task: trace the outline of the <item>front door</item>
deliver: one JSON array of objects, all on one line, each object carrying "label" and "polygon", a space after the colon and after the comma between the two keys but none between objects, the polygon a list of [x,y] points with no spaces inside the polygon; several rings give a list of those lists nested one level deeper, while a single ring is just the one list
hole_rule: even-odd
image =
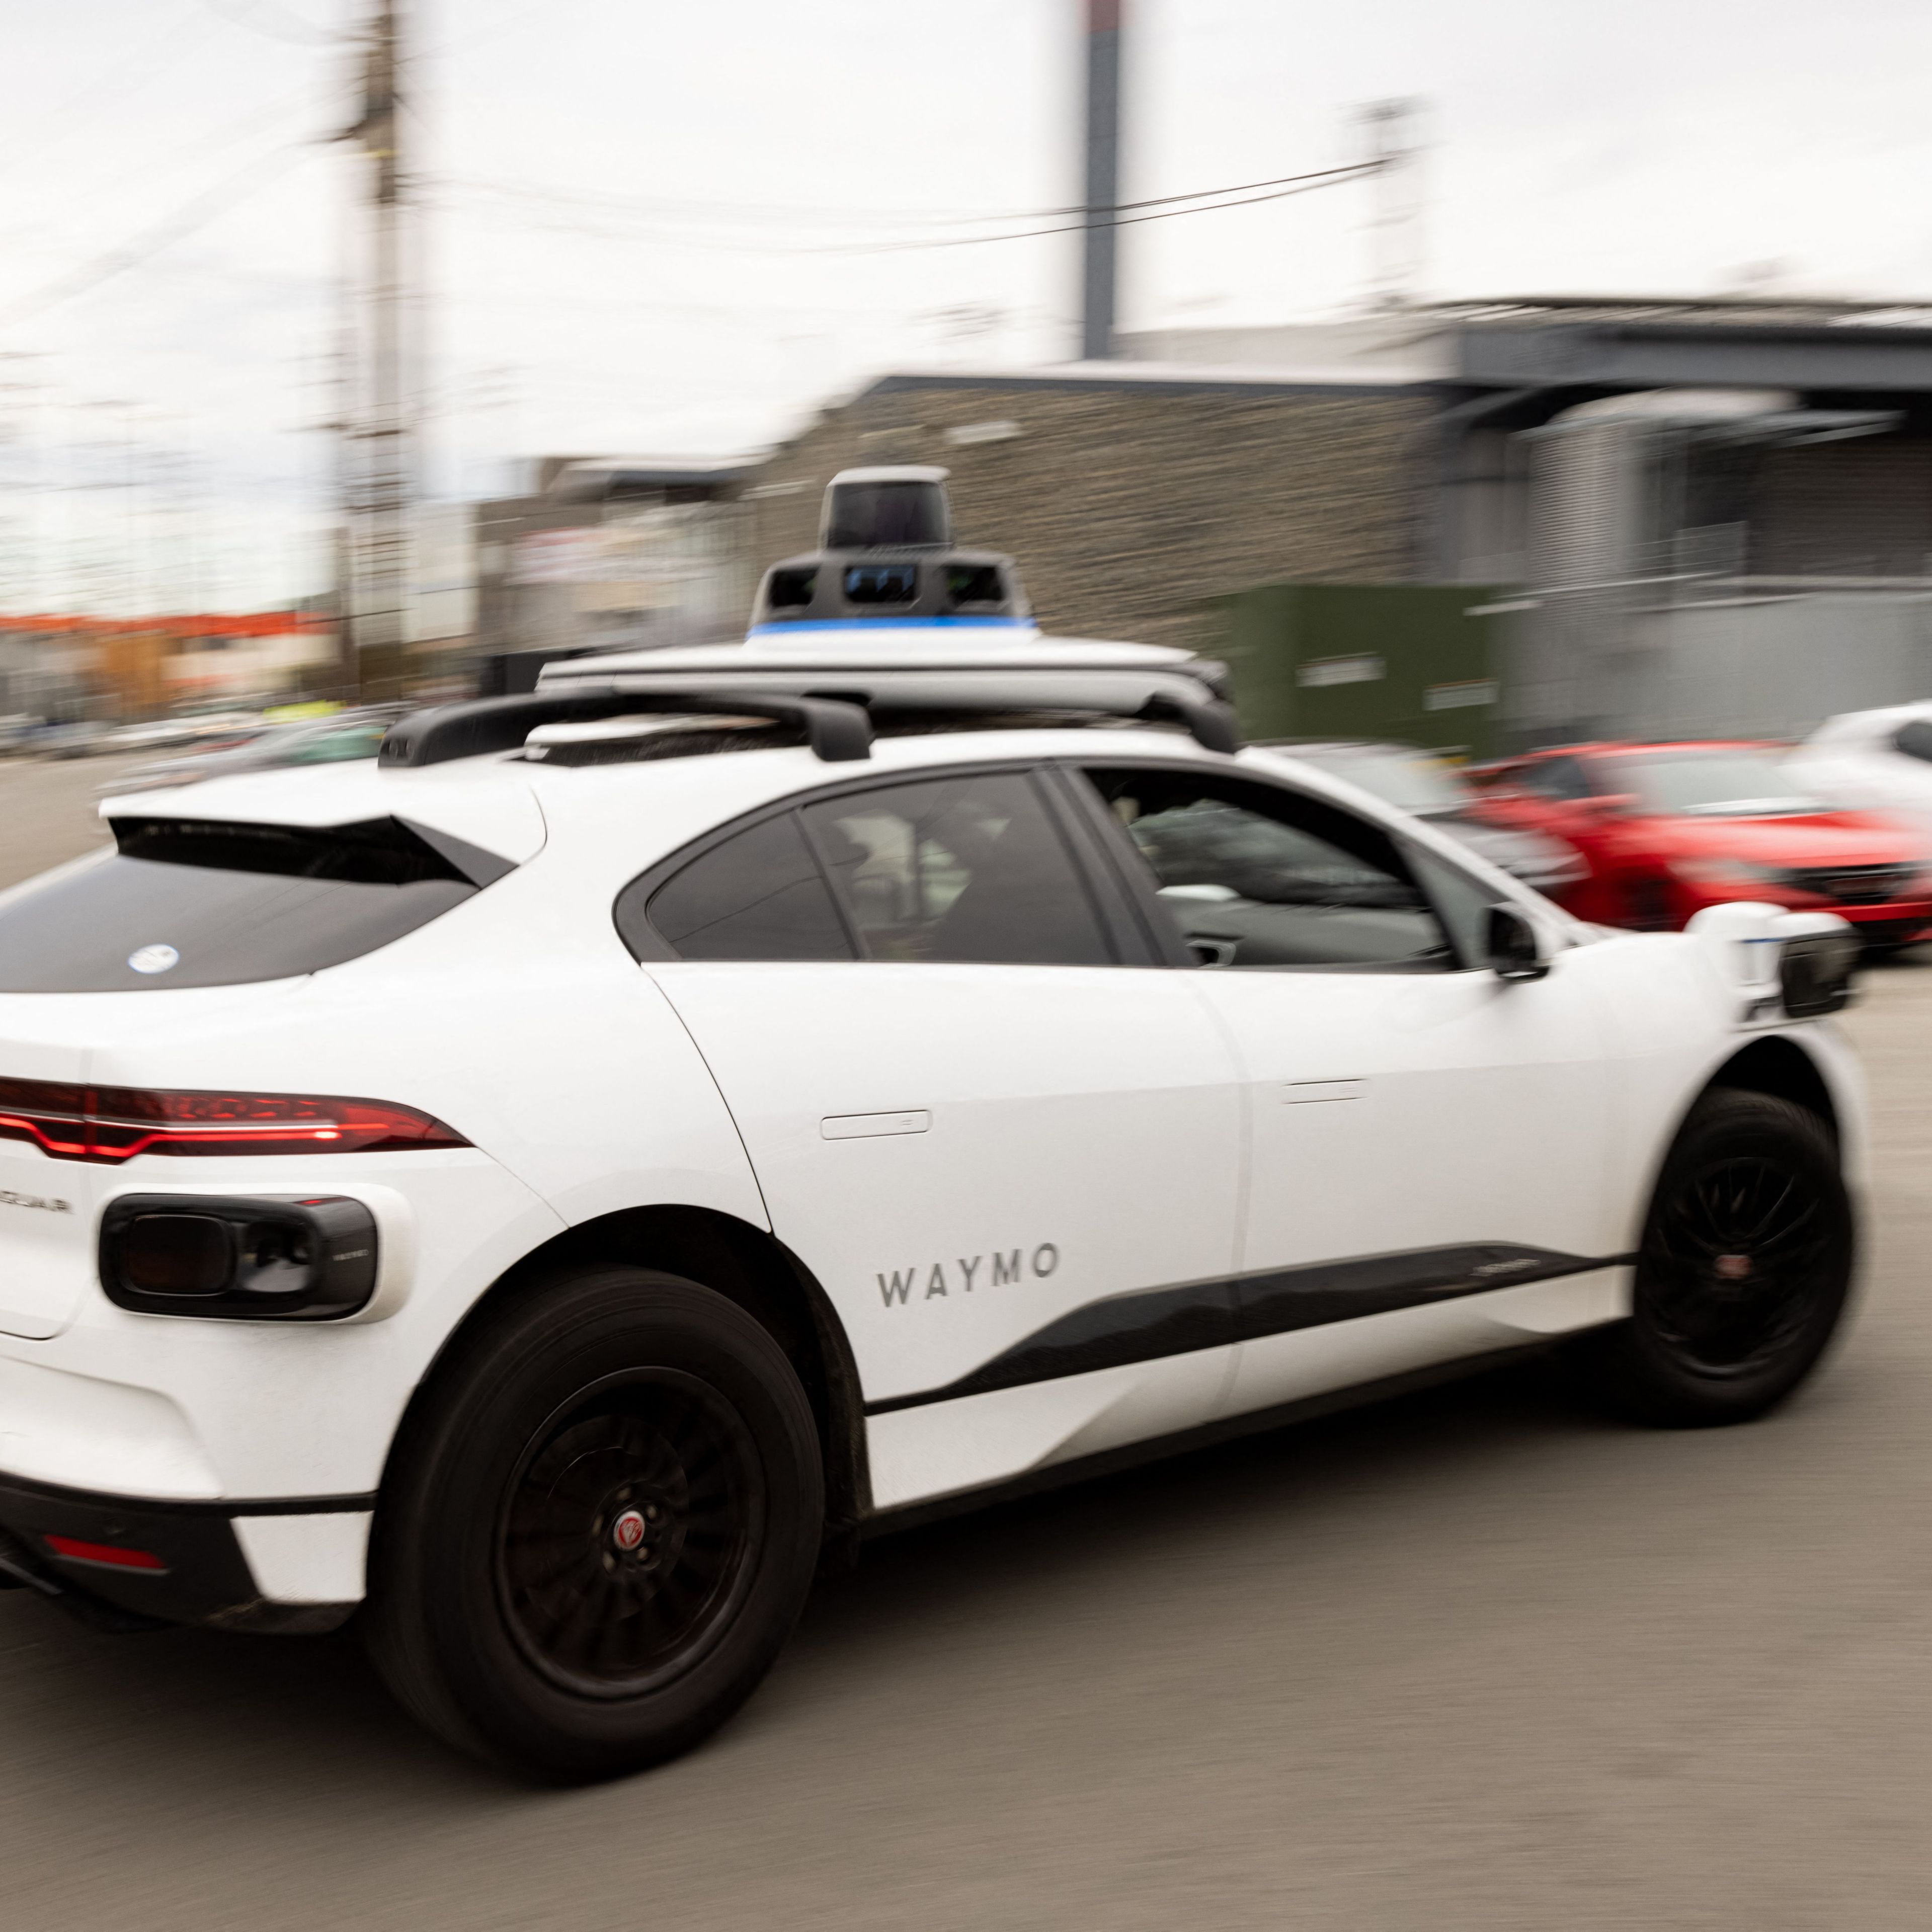
[{"label": "front door", "polygon": [[1190,1425],[1214,1412],[1232,1367],[1231,1276],[1238,1236],[1241,1097],[1226,1039],[1182,974],[1132,962],[1113,926],[1106,884],[1076,862],[1080,829],[1038,777],[1008,768],[851,790],[763,818],[710,848],[649,893],[648,920],[677,959],[649,966],[704,1054],[744,1138],[775,1232],[825,1288],[849,1334],[868,1408],[874,1503],[889,1508]]},{"label": "front door", "polygon": [[1616,1312],[1621,1276],[1604,1265],[1619,1234],[1603,1166],[1610,1128],[1604,1035],[1587,961],[1573,952],[1539,982],[1504,982],[1477,958],[1489,890],[1425,844],[1400,842],[1376,823],[1282,785],[1185,769],[1138,766],[1090,772],[1127,864],[1138,869],[1153,910],[1208,968],[1184,975],[1228,1032],[1242,1064],[1251,1166],[1239,1270],[1242,1347],[1230,1407],[1254,1410],[1605,1318]]}]

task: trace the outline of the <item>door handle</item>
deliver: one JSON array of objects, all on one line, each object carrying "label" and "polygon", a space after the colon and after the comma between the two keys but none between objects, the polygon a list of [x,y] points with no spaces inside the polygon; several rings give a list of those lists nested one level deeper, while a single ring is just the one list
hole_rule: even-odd
[{"label": "door handle", "polygon": [[1354,1100],[1364,1096],[1367,1083],[1363,1078],[1347,1078],[1334,1079],[1300,1081],[1286,1083],[1280,1090],[1280,1097],[1285,1104],[1294,1105]]},{"label": "door handle", "polygon": [[820,1124],[821,1138],[832,1140],[922,1133],[930,1130],[932,1116],[927,1110],[903,1110],[895,1112],[824,1118]]}]

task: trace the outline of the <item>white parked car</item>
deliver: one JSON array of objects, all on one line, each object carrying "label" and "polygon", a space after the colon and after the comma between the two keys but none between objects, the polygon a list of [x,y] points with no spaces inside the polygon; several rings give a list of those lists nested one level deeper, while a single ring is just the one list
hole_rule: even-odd
[{"label": "white parked car", "polygon": [[1785,757],[1784,764],[1808,791],[1841,808],[1887,812],[1914,824],[1932,853],[1932,700],[1832,716]]},{"label": "white parked car", "polygon": [[1429,826],[1286,755],[1239,748],[1210,667],[1170,650],[1043,640],[1025,628],[946,632],[944,619],[555,666],[537,694],[419,712],[394,728],[378,762],[252,773],[106,802],[116,846],[0,901],[0,1572],[88,1616],[302,1634],[359,1616],[375,1661],[405,1704],[444,1737],[486,1759],[557,1778],[609,1774],[688,1747],[748,1696],[782,1644],[824,1554],[938,1511],[1560,1342],[1628,1409],[1668,1424],[1740,1420],[1778,1402],[1816,1363],[1846,1300],[1863,1130],[1858,1075],[1834,1023],[1850,953],[1838,922],[1756,906],[1714,908],[1684,934],[1616,934],[1578,923]]}]

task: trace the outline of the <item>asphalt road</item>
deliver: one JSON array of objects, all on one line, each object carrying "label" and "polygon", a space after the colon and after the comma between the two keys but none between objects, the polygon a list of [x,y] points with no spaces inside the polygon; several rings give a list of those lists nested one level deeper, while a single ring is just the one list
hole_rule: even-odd
[{"label": "asphalt road", "polygon": [[[473,1768],[416,1732],[387,1702],[350,1641],[89,1635],[16,1593],[0,1595],[0,1906],[10,1927],[107,1932],[522,1928],[1284,1928],[1360,1932],[1678,1928],[1880,1932],[1932,1922],[1932,1318],[1922,1263],[1932,1230],[1932,968],[1904,964],[1874,974],[1850,1023],[1870,1059],[1878,1138],[1870,1265],[1857,1325],[1821,1378],[1780,1414],[1750,1428],[1694,1434],[1630,1431],[1575,1413],[1546,1373],[1517,1370],[880,1543],[855,1575],[820,1588],[790,1651],[748,1711],[708,1748],[671,1768],[588,1792],[531,1793]],[[0,883],[91,841],[88,794],[105,767],[0,766]]]}]

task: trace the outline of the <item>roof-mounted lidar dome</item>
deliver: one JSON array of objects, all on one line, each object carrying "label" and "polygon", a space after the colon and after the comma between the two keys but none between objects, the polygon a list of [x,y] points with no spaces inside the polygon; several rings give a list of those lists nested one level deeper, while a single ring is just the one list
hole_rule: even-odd
[{"label": "roof-mounted lidar dome", "polygon": [[787,560],[766,572],[754,610],[752,633],[807,624],[847,627],[880,621],[1032,629],[1030,612],[1012,559],[998,554],[956,548],[952,542],[944,469],[896,466],[850,470],[834,476],[825,492],[819,551]]}]

